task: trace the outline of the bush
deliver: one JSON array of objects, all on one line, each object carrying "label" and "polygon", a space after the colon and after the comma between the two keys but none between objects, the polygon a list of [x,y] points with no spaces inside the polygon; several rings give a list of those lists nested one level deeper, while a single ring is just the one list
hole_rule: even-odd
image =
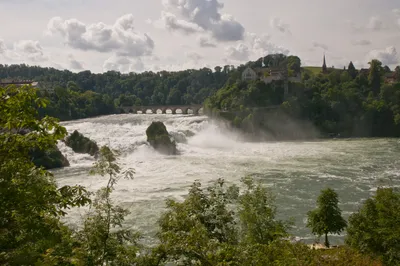
[{"label": "bush", "polygon": [[370,254],[381,257],[386,264],[391,265],[400,265],[400,193],[392,188],[379,188],[374,196],[366,201],[358,212],[351,215],[349,219],[349,226],[347,230],[348,235],[346,241],[347,244],[365,254]]}]

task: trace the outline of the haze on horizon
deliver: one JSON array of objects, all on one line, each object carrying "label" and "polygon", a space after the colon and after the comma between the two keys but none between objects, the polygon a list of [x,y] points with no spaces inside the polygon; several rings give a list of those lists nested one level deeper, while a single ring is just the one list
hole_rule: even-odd
[{"label": "haze on horizon", "polygon": [[292,0],[273,1],[269,0],[230,1],[224,0],[159,0],[135,1],[119,0],[115,1],[95,0],[0,0],[0,25],[10,25],[0,27],[0,64],[22,63],[80,71],[86,69],[96,72],[112,70],[124,72],[137,72],[209,67],[230,64],[237,65],[273,53],[293,54],[301,57],[303,65],[321,65],[323,52],[327,55],[328,65],[340,68],[347,65],[352,60],[357,68],[366,67],[370,59],[375,58],[392,68],[400,63],[400,2],[396,0],[358,0],[348,1],[340,0],[327,2],[315,0],[298,1]]}]

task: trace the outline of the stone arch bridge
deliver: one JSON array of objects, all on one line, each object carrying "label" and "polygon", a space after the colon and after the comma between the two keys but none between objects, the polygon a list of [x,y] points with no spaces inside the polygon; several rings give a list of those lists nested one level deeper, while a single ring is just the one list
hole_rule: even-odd
[{"label": "stone arch bridge", "polygon": [[148,111],[151,111],[152,114],[157,114],[159,110],[162,114],[167,114],[167,111],[169,111],[173,114],[177,114],[177,111],[180,110],[182,114],[189,114],[189,110],[191,110],[192,114],[197,115],[198,115],[200,110],[203,109],[203,105],[197,104],[199,105],[181,105],[159,106],[138,106],[124,107],[120,107],[121,114],[122,113],[130,113],[137,114],[140,112],[143,114],[148,114]]}]

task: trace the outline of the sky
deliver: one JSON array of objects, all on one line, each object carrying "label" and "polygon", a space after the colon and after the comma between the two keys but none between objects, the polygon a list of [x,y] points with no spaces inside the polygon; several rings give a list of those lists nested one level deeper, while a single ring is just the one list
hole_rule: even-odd
[{"label": "sky", "polygon": [[172,71],[185,69],[231,65],[238,65],[274,53],[281,53],[300,56],[303,66],[320,66],[325,53],[328,65],[341,68],[353,61],[357,68],[366,67],[371,59],[378,59],[393,69],[400,62],[400,0],[337,0],[333,1],[321,0],[245,0],[88,0],[0,0],[0,64],[24,63],[74,71],[89,70],[96,73],[112,70],[124,72],[135,72],[167,70]]}]

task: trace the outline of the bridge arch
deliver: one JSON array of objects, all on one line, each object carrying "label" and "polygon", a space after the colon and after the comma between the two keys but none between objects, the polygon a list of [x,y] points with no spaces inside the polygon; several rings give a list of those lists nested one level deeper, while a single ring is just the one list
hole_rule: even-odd
[{"label": "bridge arch", "polygon": [[121,107],[119,108],[120,112],[120,113],[147,114],[190,114],[197,115],[203,110],[202,105],[183,105],[181,106],[129,106]]}]

